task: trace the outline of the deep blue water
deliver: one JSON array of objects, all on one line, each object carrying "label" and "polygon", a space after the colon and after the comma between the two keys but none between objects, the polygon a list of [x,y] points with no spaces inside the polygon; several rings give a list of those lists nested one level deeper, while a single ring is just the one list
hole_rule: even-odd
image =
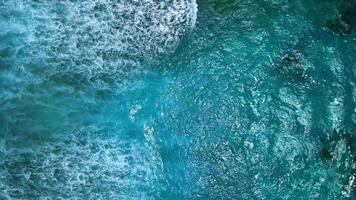
[{"label": "deep blue water", "polygon": [[355,199],[356,191],[356,2],[331,0],[191,0],[141,0],[92,0],[88,1],[72,0],[55,1],[25,0],[0,0],[0,199],[279,199]]}]

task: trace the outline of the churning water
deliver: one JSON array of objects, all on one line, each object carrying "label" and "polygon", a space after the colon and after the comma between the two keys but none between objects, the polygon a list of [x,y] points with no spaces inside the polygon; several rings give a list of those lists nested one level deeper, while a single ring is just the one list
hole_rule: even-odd
[{"label": "churning water", "polygon": [[31,0],[0,0],[0,199],[279,199],[355,199],[356,169],[356,6],[355,1],[319,0],[173,0],[73,0],[53,1]]}]

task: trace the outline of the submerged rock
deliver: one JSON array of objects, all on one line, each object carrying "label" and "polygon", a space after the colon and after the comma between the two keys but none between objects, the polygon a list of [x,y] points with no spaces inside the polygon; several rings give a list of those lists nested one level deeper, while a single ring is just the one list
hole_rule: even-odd
[{"label": "submerged rock", "polygon": [[336,146],[337,148],[338,143],[342,143],[345,145],[346,149],[347,152],[354,162],[355,160],[356,162],[356,137],[351,133],[347,131],[341,130],[334,130],[333,134],[320,138],[321,144],[322,142],[321,156],[326,160],[338,159],[336,154],[335,151],[337,151]]},{"label": "submerged rock", "polygon": [[348,21],[344,21],[346,20],[342,18],[344,17],[341,17],[335,20],[328,20],[326,25],[330,30],[339,35],[346,36],[346,35],[350,35],[352,32],[353,28],[352,23],[351,25]]},{"label": "submerged rock", "polygon": [[356,24],[356,3],[345,3],[339,7],[339,15],[337,19],[329,20],[327,21],[326,26],[327,28],[337,34],[342,36],[346,36],[352,34],[353,31]]},{"label": "submerged rock", "polygon": [[322,145],[321,148],[320,155],[323,160],[329,164],[334,166],[336,170],[343,174],[342,176],[338,177],[344,184],[344,188],[342,192],[343,196],[348,198],[353,195],[355,195],[355,191],[351,188],[356,188],[355,176],[356,178],[356,139],[355,135],[347,131],[343,130],[334,130],[334,132],[330,135],[319,138]]},{"label": "submerged rock", "polygon": [[293,50],[291,51],[289,50],[283,54],[275,64],[275,69],[280,73],[290,79],[296,81],[304,81],[308,79],[309,75],[309,74],[305,66],[305,62],[304,64],[303,61],[301,53],[297,50]]}]

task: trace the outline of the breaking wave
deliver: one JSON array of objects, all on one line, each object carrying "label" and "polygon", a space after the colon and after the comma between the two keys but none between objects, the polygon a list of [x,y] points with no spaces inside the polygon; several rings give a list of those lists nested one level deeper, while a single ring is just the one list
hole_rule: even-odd
[{"label": "breaking wave", "polygon": [[161,160],[142,143],[136,140],[123,140],[118,137],[108,136],[92,129],[75,130],[67,139],[61,139],[44,144],[36,147],[21,149],[13,149],[1,157],[0,172],[0,199],[42,199],[53,195],[64,198],[103,199],[113,199],[117,198],[130,199],[147,199],[147,194],[146,190],[154,191],[153,187],[160,178],[161,166]]},{"label": "breaking wave", "polygon": [[123,1],[115,0],[102,0],[80,1],[76,0],[52,1],[40,1],[26,0],[18,2],[11,1],[3,3],[3,7],[12,12],[12,16],[21,15],[15,22],[19,21],[20,28],[27,34],[26,45],[21,50],[26,51],[28,55],[34,55],[38,58],[44,58],[49,64],[59,67],[61,71],[66,70],[75,72],[106,73],[121,73],[130,68],[140,67],[144,62],[155,60],[157,57],[171,53],[175,50],[181,40],[195,25],[197,8],[196,0],[166,0],[162,1],[146,0],[127,0]]}]

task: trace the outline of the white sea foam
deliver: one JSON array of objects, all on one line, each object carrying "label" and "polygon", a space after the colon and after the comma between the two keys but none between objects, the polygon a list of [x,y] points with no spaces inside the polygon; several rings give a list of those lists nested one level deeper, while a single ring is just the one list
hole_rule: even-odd
[{"label": "white sea foam", "polygon": [[[32,49],[38,56],[45,57],[51,64],[70,71],[91,73],[123,73],[141,66],[143,62],[149,62],[163,55],[167,55],[175,50],[184,36],[194,27],[196,21],[197,5],[195,0],[127,0],[123,1],[115,0],[92,0],[88,1],[70,0],[54,1],[37,2],[33,1],[21,1],[16,6],[12,4],[16,11],[26,15],[29,33],[28,41],[34,49]],[[5,7],[11,7],[11,3]]]},{"label": "white sea foam", "polygon": [[74,133],[66,139],[48,143],[37,147],[33,149],[17,150],[9,152],[2,157],[0,168],[0,199],[9,197],[23,199],[37,199],[46,198],[48,195],[66,199],[71,198],[88,199],[147,199],[147,191],[154,192],[153,185],[159,180],[162,169],[161,159],[153,159],[158,156],[151,149],[147,149],[144,145],[136,140],[125,141],[117,137],[111,137],[107,138],[99,133],[86,130],[81,130]]}]

